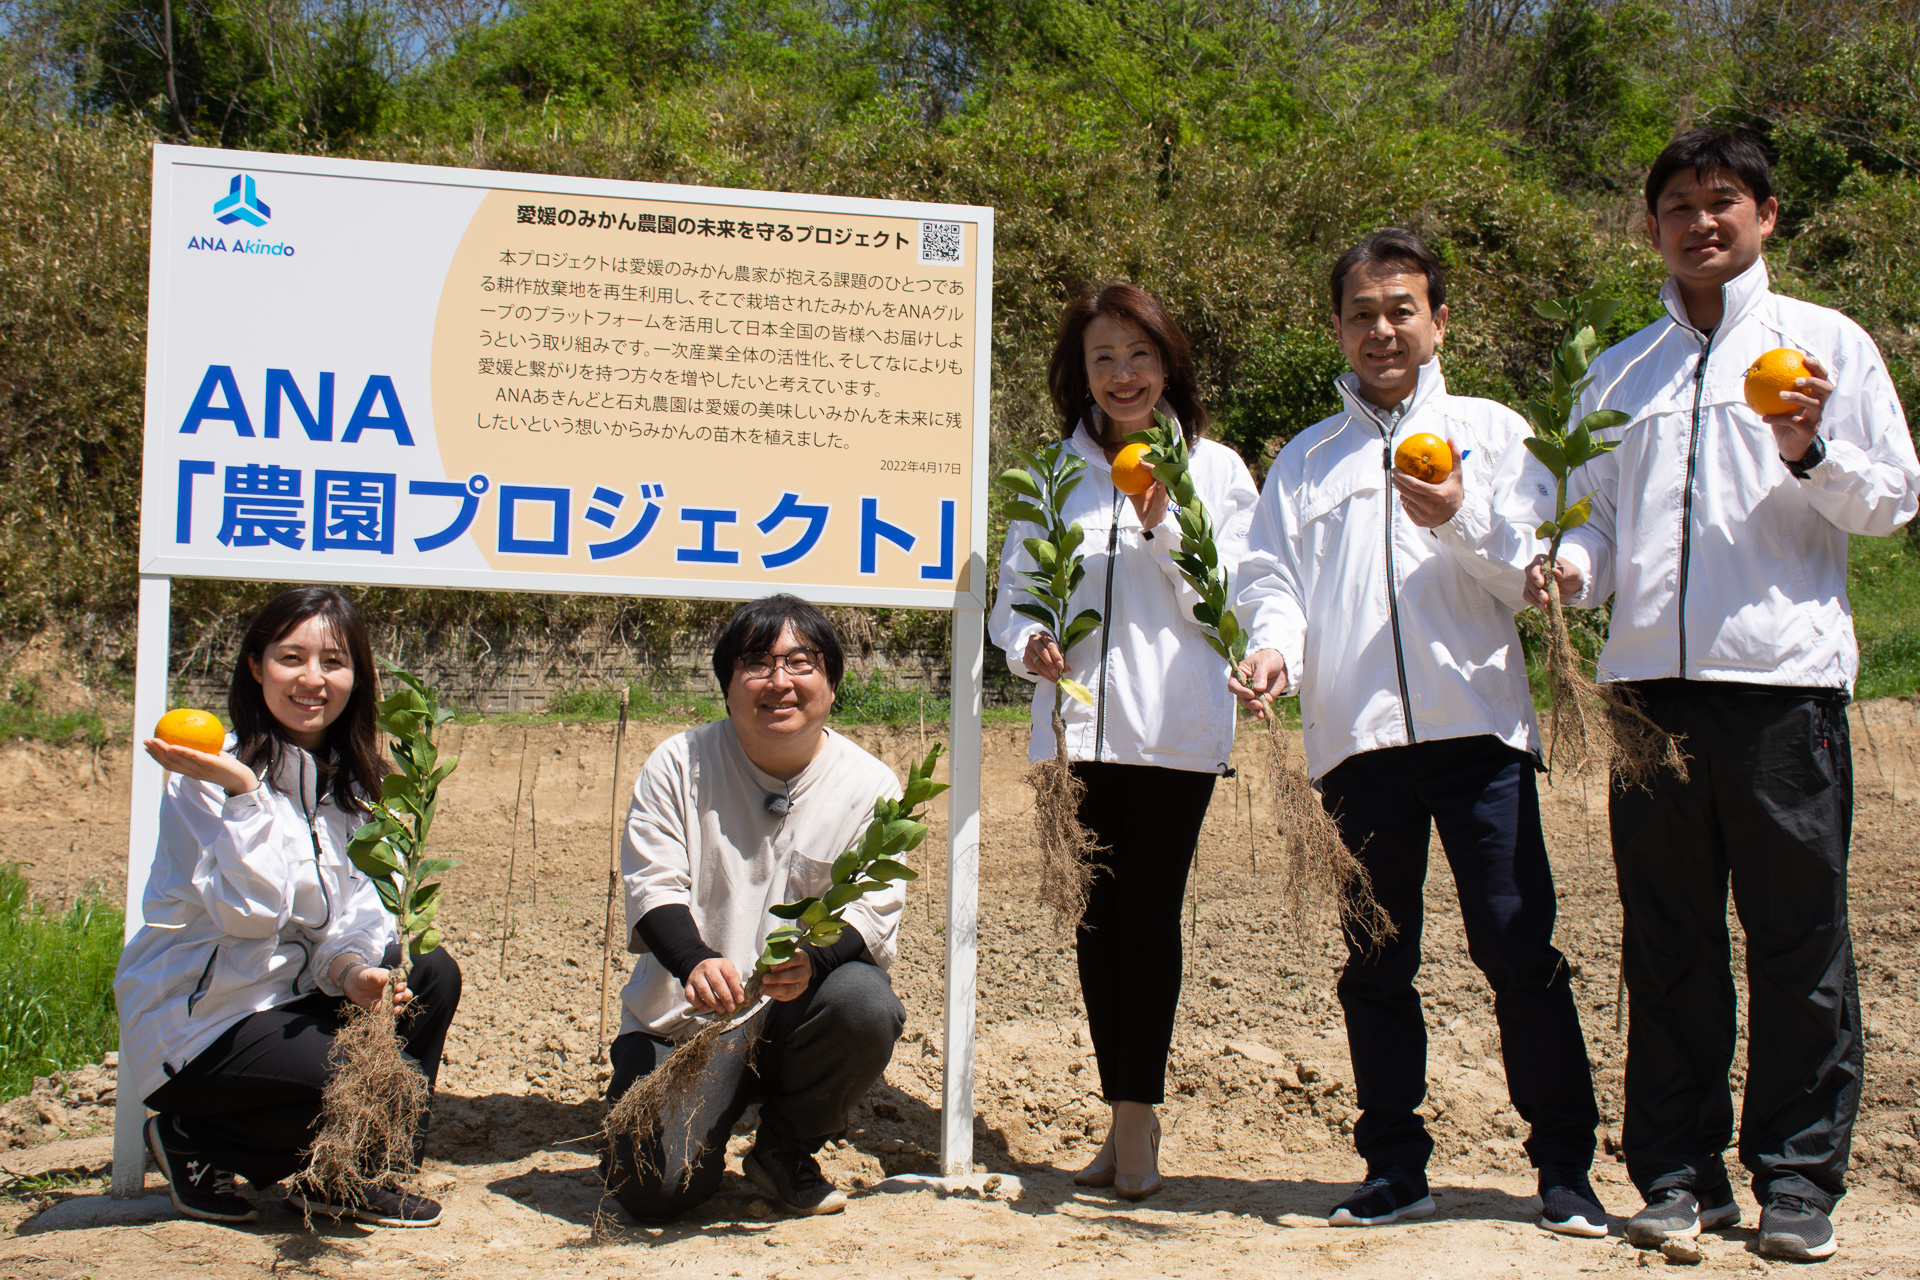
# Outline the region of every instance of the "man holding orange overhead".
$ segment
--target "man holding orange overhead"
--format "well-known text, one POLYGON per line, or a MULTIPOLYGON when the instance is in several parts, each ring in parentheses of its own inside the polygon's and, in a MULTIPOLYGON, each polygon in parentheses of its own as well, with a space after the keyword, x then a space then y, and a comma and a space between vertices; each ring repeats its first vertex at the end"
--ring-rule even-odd
POLYGON ((1332 1225, 1376 1226, 1433 1213, 1424 1170, 1434 1145, 1417 1111, 1426 1093, 1426 1042, 1417 975, 1430 833, 1436 823, 1459 890, 1470 955, 1490 980, 1513 1105, 1532 1130, 1524 1146, 1539 1172, 1543 1227, 1564 1234, 1603 1237, 1609 1228, 1588 1180, 1598 1114, 1566 961, 1552 944, 1556 905, 1535 792, 1538 738, 1514 613, 1524 607, 1524 571, 1538 549, 1519 483, 1546 474, 1522 447, 1526 423, 1500 404, 1448 393, 1436 355, 1448 328, 1444 278, 1435 255, 1413 234, 1393 228, 1371 235, 1340 258, 1330 277, 1334 323, 1352 371, 1337 381, 1345 409, 1290 440, 1269 472, 1255 513, 1237 604, 1252 650, 1232 690, 1260 715, 1274 695, 1299 690, 1309 769, 1396 932, 1378 946, 1350 923, 1339 986, 1362 1114, 1354 1133, 1368 1176, 1330 1216, 1332 1225), (1432 483, 1412 475, 1422 445, 1447 465, 1432 483))
MULTIPOLYGON (((1668 314, 1600 356, 1573 420, 1599 409, 1622 410, 1626 424, 1601 434, 1619 446, 1572 476, 1568 495, 1592 492, 1592 519, 1563 542, 1559 578, 1568 604, 1615 603, 1598 678, 1625 686, 1659 725, 1679 737, 1689 776, 1664 773, 1647 789, 1613 784, 1609 818, 1624 914, 1623 965, 1630 1007, 1623 1138, 1628 1171, 1648 1203, 1627 1225, 1628 1240, 1647 1247, 1739 1221, 1722 1154, 1733 1134, 1729 1072, 1737 1027, 1726 912, 1729 879, 1747 940, 1749 1046, 1739 1153, 1760 1204, 1760 1251, 1806 1261, 1836 1252, 1829 1215, 1843 1185, 1864 1067, 1859 1006, 1847 917, 1847 868, 1852 802, 1846 706, 1859 664, 1846 592, 1848 534, 1887 535, 1915 516, 1920 465, 1886 366, 1869 335, 1840 313, 1772 293, 1761 251, 1779 212, 1764 151, 1754 139, 1706 128, 1678 138, 1656 159, 1645 185, 1647 232, 1672 274, 1660 296, 1668 314), (1746 371, 1783 347, 1806 353, 1806 374, 1789 379, 1767 417, 1746 404, 1746 371)), ((1530 598, 1543 603, 1539 567, 1530 572, 1530 598)))

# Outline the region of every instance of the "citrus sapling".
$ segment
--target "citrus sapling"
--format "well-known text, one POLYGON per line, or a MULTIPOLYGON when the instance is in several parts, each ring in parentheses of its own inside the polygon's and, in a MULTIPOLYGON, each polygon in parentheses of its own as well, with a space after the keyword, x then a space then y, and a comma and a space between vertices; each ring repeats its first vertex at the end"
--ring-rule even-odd
MULTIPOLYGON (((1304 930, 1318 904, 1332 904, 1342 921, 1376 945, 1392 934, 1392 923, 1376 899, 1366 869, 1345 846, 1337 824, 1314 791, 1303 766, 1294 762, 1271 708, 1266 718, 1275 783, 1275 811, 1283 848, 1281 895, 1298 927, 1304 930)), ((1144 461, 1168 492, 1180 532, 1180 545, 1170 556, 1188 586, 1200 597, 1190 610, 1208 642, 1234 672, 1242 672, 1249 640, 1231 606, 1230 569, 1221 556, 1212 519, 1191 478, 1191 450, 1179 425, 1155 409, 1151 428, 1128 437, 1148 446, 1144 461)))
MULTIPOLYGON (((1011 450, 1024 467, 1001 472, 994 483, 1010 496, 1005 508, 1011 520, 1037 526, 1041 535, 1024 538, 1022 545, 1035 566, 1021 571, 1027 598, 1012 605, 1014 611, 1038 623, 1054 640, 1064 658, 1074 646, 1100 626, 1101 614, 1089 608, 1069 617, 1070 600, 1085 577, 1082 527, 1063 516, 1065 500, 1084 478, 1086 462, 1062 440, 1035 451, 1011 450)), ((1078 818, 1086 787, 1071 769, 1067 753, 1063 694, 1091 707, 1094 698, 1084 685, 1063 675, 1055 684, 1050 720, 1055 742, 1054 758, 1033 764, 1025 779, 1035 792, 1035 824, 1041 852, 1040 902, 1053 910, 1056 928, 1076 928, 1083 916, 1092 875, 1091 856, 1097 844, 1078 818)))
POLYGON ((352 1005, 330 1051, 328 1080, 322 1096, 320 1129, 307 1166, 294 1180, 302 1188, 325 1199, 363 1200, 369 1188, 394 1185, 414 1166, 419 1117, 430 1101, 427 1079, 405 1054, 392 1001, 395 982, 404 978, 410 959, 438 948, 442 933, 434 924, 444 896, 438 877, 458 864, 451 858, 429 855, 428 840, 437 805, 438 790, 457 765, 458 757, 440 757, 434 735, 455 713, 440 705, 438 690, 390 663, 384 664, 401 686, 377 704, 376 721, 392 737, 391 754, 398 769, 384 778, 380 797, 371 803, 372 819, 356 830, 346 850, 355 867, 368 876, 384 907, 393 916, 401 953, 378 1006, 368 1011, 352 1005))
POLYGON ((1615 684, 1598 685, 1571 641, 1555 572, 1565 533, 1588 522, 1593 494, 1568 501, 1568 481, 1579 468, 1617 447, 1618 440, 1602 439, 1596 434, 1625 425, 1630 415, 1616 409, 1595 410, 1569 428, 1573 407, 1592 381, 1591 364, 1606 344, 1599 336, 1619 309, 1620 302, 1591 293, 1535 305, 1537 315, 1567 326, 1561 342, 1552 353, 1547 395, 1527 400, 1521 409, 1533 432, 1524 445, 1555 479, 1555 514, 1538 525, 1535 536, 1549 541, 1545 576, 1549 621, 1546 661, 1550 704, 1548 771, 1582 778, 1610 771, 1626 782, 1645 787, 1662 768, 1686 778, 1686 763, 1675 739, 1644 714, 1633 694, 1615 684))
POLYGON ((910 765, 906 786, 898 799, 879 797, 861 840, 835 858, 825 893, 770 908, 770 914, 783 922, 768 934, 736 1008, 728 1014, 693 1014, 702 1026, 655 1069, 633 1084, 608 1113, 603 1128, 613 1166, 630 1159, 637 1167, 662 1173, 663 1134, 669 1117, 678 1117, 685 1127, 677 1147, 686 1153, 682 1178, 692 1173, 702 1153, 695 1128, 700 1109, 691 1104, 724 1037, 742 1029, 754 1035, 753 1023, 764 1013, 768 998, 763 996, 764 975, 793 958, 800 945, 830 947, 845 929, 844 911, 860 897, 918 877, 918 873, 899 859, 917 849, 928 834, 926 804, 949 787, 932 779, 943 748, 936 742, 922 761, 910 765))

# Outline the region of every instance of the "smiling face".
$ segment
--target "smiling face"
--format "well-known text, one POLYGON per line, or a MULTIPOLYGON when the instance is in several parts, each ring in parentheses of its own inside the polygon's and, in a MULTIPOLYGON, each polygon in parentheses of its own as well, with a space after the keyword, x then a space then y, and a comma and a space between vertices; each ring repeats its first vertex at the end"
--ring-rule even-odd
POLYGON ((1334 317, 1341 348, 1360 381, 1362 397, 1380 408, 1390 408, 1414 394, 1419 368, 1428 362, 1444 341, 1448 311, 1444 304, 1436 311, 1429 306, 1427 277, 1422 271, 1409 271, 1395 263, 1361 263, 1344 279, 1341 312, 1334 317))
POLYGON ((785 626, 767 656, 785 655, 797 649, 816 654, 811 672, 795 676, 783 662, 774 664, 765 678, 755 679, 746 668, 762 655, 746 654, 734 665, 726 695, 729 716, 745 753, 756 766, 778 778, 791 778, 810 762, 824 741, 824 726, 836 698, 823 661, 789 623, 785 626))
POLYGON ((324 743, 327 730, 346 708, 356 680, 349 653, 323 617, 316 615, 305 619, 280 639, 270 642, 260 657, 249 659, 250 670, 261 686, 268 711, 282 727, 288 740, 312 752, 324 743))
POLYGON ((1083 345, 1089 389, 1097 405, 1112 421, 1106 433, 1109 440, 1117 440, 1127 433, 1152 427, 1151 414, 1166 385, 1166 373, 1159 349, 1142 328, 1104 313, 1095 317, 1084 330, 1083 345))
POLYGON ((1765 238, 1773 233, 1779 204, 1773 196, 1758 202, 1744 181, 1727 169, 1711 169, 1703 173, 1684 167, 1668 180, 1647 217, 1646 232, 1680 286, 1696 324, 1704 318, 1693 314, 1695 298, 1712 304, 1713 315, 1703 320, 1710 327, 1717 322, 1719 305, 1718 290, 1752 266, 1760 257, 1765 238))

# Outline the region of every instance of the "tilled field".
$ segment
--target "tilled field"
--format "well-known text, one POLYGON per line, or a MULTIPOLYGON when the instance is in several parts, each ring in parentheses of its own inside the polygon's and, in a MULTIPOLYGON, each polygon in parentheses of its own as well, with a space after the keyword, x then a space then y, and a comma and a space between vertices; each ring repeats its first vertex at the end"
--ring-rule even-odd
MULTIPOLYGON (((289 1266, 331 1274, 375 1270, 790 1275, 830 1265, 839 1274, 990 1275, 1058 1270, 1065 1274, 1557 1274, 1665 1264, 1618 1242, 1569 1242, 1533 1228, 1520 1120, 1509 1107, 1488 992, 1466 955, 1446 860, 1434 846, 1421 988, 1428 1007, 1436 1220, 1387 1232, 1337 1232, 1320 1223, 1361 1167, 1351 1151, 1352 1082, 1332 983, 1338 960, 1324 921, 1303 935, 1281 912, 1259 863, 1279 852, 1267 831, 1265 735, 1246 734, 1209 813, 1189 903, 1186 979, 1164 1116, 1166 1191, 1137 1207, 1072 1187, 1065 1174, 1088 1160, 1105 1124, 1069 943, 1032 901, 1024 729, 988 733, 982 840, 976 1162, 1005 1180, 985 1196, 882 1192, 857 1197, 841 1219, 783 1221, 736 1178, 705 1211, 666 1229, 637 1228, 602 1199, 587 1138, 600 1123, 599 995, 611 809, 611 725, 455 728, 447 745, 462 756, 436 831, 466 861, 451 877, 448 938, 468 978, 442 1085, 428 1174, 450 1217, 432 1232, 307 1231, 276 1203, 258 1226, 238 1231, 176 1221, 83 1228, 111 1151, 103 1131, 111 1081, 98 1069, 0 1108, 0 1149, 0 1166, 28 1177, 0 1207, 0 1276, 135 1275, 188 1265, 251 1276, 289 1266), (516 788, 525 791, 503 971, 501 940, 516 788)), ((1920 715, 1909 701, 1855 707, 1856 819, 1852 881, 1869 1069, 1834 1275, 1920 1274, 1920 1005, 1914 852, 1920 832, 1920 715)), ((892 1067, 822 1163, 849 1188, 937 1166, 945 881, 938 827, 912 892, 896 981, 911 1017, 892 1067)), ((37 890, 57 901, 93 883, 118 896, 124 881, 126 755, 15 745, 0 754, 0 860, 27 862, 37 890)), ((1615 1026, 1619 916, 1607 846, 1604 794, 1574 785, 1548 792, 1545 809, 1560 898, 1559 942, 1571 961, 1607 1127, 1595 1181, 1608 1208, 1623 1217, 1639 1204, 1609 1150, 1617 1138, 1623 1035, 1615 1026)), ((1704 1240, 1709 1265, 1768 1268, 1751 1250, 1751 1199, 1744 1227, 1704 1240)), ((854 729, 849 734, 899 768, 924 748, 917 734, 854 729)), ((621 771, 627 781, 672 726, 632 726, 621 771)))

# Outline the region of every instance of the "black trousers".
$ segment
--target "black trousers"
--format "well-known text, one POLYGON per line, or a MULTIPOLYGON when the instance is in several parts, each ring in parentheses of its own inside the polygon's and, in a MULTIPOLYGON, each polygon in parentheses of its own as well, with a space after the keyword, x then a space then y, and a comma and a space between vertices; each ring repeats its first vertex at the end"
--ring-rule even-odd
POLYGON ((1614 785, 1611 795, 1611 830, 1624 915, 1623 960, 1630 1009, 1623 1141, 1629 1174, 1642 1191, 1719 1178, 1734 1119, 1728 1073, 1735 1047, 1735 993, 1726 913, 1729 884, 1747 942, 1748 1058, 1738 1150, 1758 1197, 1776 1191, 1800 1195, 1828 1209, 1842 1193, 1864 1069, 1859 1002, 1848 920, 1847 873, 1852 811, 1851 758, 1845 700, 1836 692, 1667 680, 1637 683, 1647 714, 1683 740, 1690 776, 1684 783, 1664 773, 1649 790, 1614 785))
POLYGON ((1552 942, 1557 902, 1541 830, 1533 761, 1493 737, 1481 736, 1374 750, 1344 760, 1323 779, 1323 802, 1340 824, 1343 840, 1370 873, 1374 893, 1398 931, 1375 951, 1351 926, 1346 932, 1348 958, 1338 983, 1362 1115, 1355 1129, 1356 1147, 1371 1169, 1391 1165, 1422 1170, 1434 1147, 1417 1109, 1426 1094, 1426 1033, 1419 994, 1412 983, 1419 969, 1430 829, 1436 825, 1457 885, 1469 954, 1491 985, 1511 1101, 1531 1131, 1523 1146, 1533 1164, 1587 1165, 1592 1161, 1598 1117, 1587 1054, 1564 959, 1552 942))
MULTIPOLYGON (((779 1154, 811 1153, 846 1127, 848 1113, 882 1076, 905 1024, 905 1012, 884 972, 867 961, 841 963, 792 1002, 773 1002, 725 1038, 702 1077, 702 1090, 664 1120, 663 1132, 648 1136, 637 1153, 631 1144, 610 1146, 601 1165, 608 1186, 628 1212, 644 1222, 673 1218, 709 1199, 723 1177, 727 1137, 750 1104, 762 1104, 757 1145, 779 1154)), ((611 1105, 671 1055, 673 1044, 637 1030, 617 1037, 609 1051, 613 1072, 605 1094, 611 1105)))
POLYGON ((1078 818, 1099 843, 1086 910, 1076 933, 1078 969, 1105 1100, 1160 1104, 1183 972, 1180 913, 1197 840, 1217 777, 1213 774, 1151 766, 1076 761, 1070 768, 1086 787, 1078 818))
MULTIPOLYGON (((302 1168, 319 1120, 321 1095, 330 1072, 329 1053, 351 1005, 344 998, 315 994, 292 1003, 242 1018, 146 1099, 146 1104, 171 1122, 184 1140, 214 1167, 242 1175, 256 1186, 270 1186, 302 1168)), ((443 947, 415 959, 406 979, 415 997, 398 1021, 407 1056, 417 1063, 432 1089, 461 992, 460 968, 443 947)), ((397 948, 390 947, 384 963, 397 963, 397 948)))

